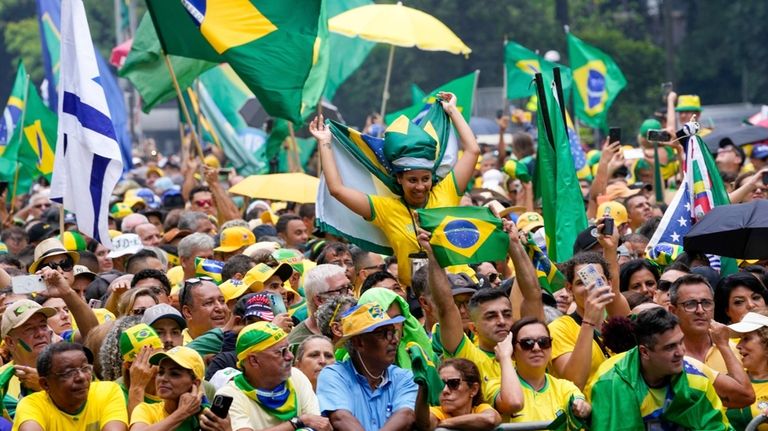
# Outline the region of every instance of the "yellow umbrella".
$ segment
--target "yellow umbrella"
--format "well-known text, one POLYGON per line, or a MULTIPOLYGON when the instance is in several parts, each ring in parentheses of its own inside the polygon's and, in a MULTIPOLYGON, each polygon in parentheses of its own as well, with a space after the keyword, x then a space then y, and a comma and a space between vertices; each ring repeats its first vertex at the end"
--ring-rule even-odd
POLYGON ((286 201, 301 203, 311 203, 315 202, 320 179, 303 173, 282 173, 284 174, 251 175, 229 189, 230 193, 246 196, 253 198, 286 201))
POLYGON ((389 95, 388 91, 392 67, 395 46, 406 47, 417 47, 423 50, 432 51, 446 51, 451 53, 468 55, 471 51, 447 26, 434 17, 422 11, 404 6, 399 2, 395 4, 373 4, 351 9, 334 17, 329 20, 329 30, 350 37, 358 37, 371 41, 391 44, 382 100, 381 115, 384 116, 389 95))

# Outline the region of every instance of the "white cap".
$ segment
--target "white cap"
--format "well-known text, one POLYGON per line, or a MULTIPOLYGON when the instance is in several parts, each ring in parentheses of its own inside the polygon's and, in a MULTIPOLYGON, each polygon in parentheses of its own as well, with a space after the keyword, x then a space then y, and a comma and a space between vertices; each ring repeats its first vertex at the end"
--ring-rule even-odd
POLYGON ((752 312, 748 312, 744 316, 740 322, 729 325, 728 324, 728 328, 735 332, 742 333, 748 333, 754 331, 763 327, 768 327, 768 317, 758 313, 752 312))
POLYGON ((109 252, 108 257, 115 258, 130 254, 135 254, 144 248, 140 238, 137 234, 129 234, 122 234, 112 239, 113 250, 109 252))

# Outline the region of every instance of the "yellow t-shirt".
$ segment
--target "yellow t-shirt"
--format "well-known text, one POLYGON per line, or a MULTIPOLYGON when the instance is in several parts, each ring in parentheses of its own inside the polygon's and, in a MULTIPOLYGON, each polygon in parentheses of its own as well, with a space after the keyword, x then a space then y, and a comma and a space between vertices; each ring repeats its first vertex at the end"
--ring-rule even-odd
MULTIPOLYGON (((755 417, 763 413, 768 407, 768 380, 751 380, 752 386, 755 393, 755 402, 751 405, 742 409, 728 409, 727 414, 729 421, 736 429, 740 429, 744 427, 755 417)), ((760 431, 768 431, 768 424, 763 424, 756 428, 760 431)))
MULTIPOLYGON (((553 361, 564 354, 573 352, 574 347, 581 327, 572 317, 566 315, 558 318, 551 322, 548 326, 552 340, 552 358, 548 368, 555 377, 561 378, 552 365, 553 361)), ((606 359, 604 354, 597 342, 593 339, 592 344, 592 348, 590 372, 588 379, 595 375, 598 368, 606 359)))
POLYGON ((569 402, 572 395, 576 398, 586 399, 583 394, 571 381, 555 378, 547 374, 544 386, 541 390, 537 391, 521 378, 520 381, 524 397, 524 408, 508 421, 511 423, 542 421, 551 421, 561 415, 566 413, 569 407, 569 402))
POLYGON ((496 358, 494 353, 484 351, 470 340, 465 334, 462 340, 454 353, 446 352, 446 357, 461 358, 472 361, 477 366, 480 373, 481 383, 481 391, 485 400, 491 401, 494 400, 495 394, 489 387, 489 382, 501 379, 501 373, 500 365, 496 358))
MULTIPOLYGON (((721 373, 728 373, 727 367, 720 351, 716 346, 712 345, 706 354, 704 363, 711 368, 721 373)), ((742 358, 738 352, 735 347, 735 345, 731 342, 729 346, 737 358, 742 358)))
MULTIPOLYGON (((432 414, 440 421, 447 419, 448 417, 442 410, 441 406, 430 406, 430 413, 432 414)), ((470 414, 476 414, 481 413, 487 410, 492 409, 492 406, 486 403, 483 403, 473 407, 470 414)))
POLYGON ((115 382, 91 382, 88 394, 88 399, 82 410, 77 415, 70 415, 58 409, 46 392, 38 392, 25 397, 19 402, 13 427, 13 431, 17 431, 24 422, 35 421, 44 431, 84 431, 101 430, 107 423, 115 421, 128 425, 127 408, 123 393, 115 382))
POLYGON ((193 341, 193 339, 189 333, 188 328, 184 328, 182 331, 182 336, 183 338, 182 345, 185 346, 193 341))
POLYGON ((148 403, 144 402, 136 406, 131 415, 130 422, 131 426, 136 423, 141 423, 150 425, 158 423, 167 417, 168 413, 165 411, 164 402, 156 403, 148 403))
MULTIPOLYGON (((419 251, 412 219, 405 204, 401 198, 395 197, 372 195, 368 195, 371 211, 371 217, 369 221, 380 229, 385 235, 393 249, 398 262, 398 278, 406 285, 411 285, 411 267, 408 255, 419 251)), ((452 172, 431 189, 425 208, 435 208, 457 206, 460 200, 454 173, 452 172)))

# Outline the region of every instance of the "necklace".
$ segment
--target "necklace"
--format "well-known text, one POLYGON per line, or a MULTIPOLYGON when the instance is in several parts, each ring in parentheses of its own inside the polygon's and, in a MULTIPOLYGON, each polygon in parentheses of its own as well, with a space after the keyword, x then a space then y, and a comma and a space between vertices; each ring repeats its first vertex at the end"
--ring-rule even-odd
POLYGON ((386 372, 386 368, 380 375, 377 376, 370 372, 367 368, 358 351, 356 353, 364 371, 369 377, 375 380, 381 380, 386 372))

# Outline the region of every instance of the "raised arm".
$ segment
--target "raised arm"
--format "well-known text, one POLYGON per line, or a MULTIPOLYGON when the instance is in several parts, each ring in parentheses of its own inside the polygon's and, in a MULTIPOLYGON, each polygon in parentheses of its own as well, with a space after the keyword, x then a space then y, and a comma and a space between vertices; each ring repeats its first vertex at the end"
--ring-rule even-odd
POLYGON ((501 369, 500 388, 499 392, 495 400, 491 400, 495 408, 501 413, 505 415, 512 415, 523 409, 524 405, 524 397, 519 378, 512 360, 513 352, 512 334, 510 332, 504 340, 496 345, 494 349, 501 369))
POLYGON ((606 304, 613 300, 614 295, 608 285, 598 289, 594 283, 587 287, 589 293, 585 301, 585 311, 576 341, 572 351, 555 358, 552 363, 558 377, 572 381, 578 388, 583 390, 590 376, 592 355, 592 346, 594 335, 594 331, 602 322, 606 304))
POLYGON ((60 270, 56 270, 46 267, 39 271, 38 274, 42 275, 48 290, 44 292, 46 296, 62 298, 69 309, 78 327, 78 332, 75 336, 75 341, 79 342, 86 337, 89 331, 99 325, 98 321, 93 311, 81 297, 73 290, 60 270))
MULTIPOLYGON (((606 310, 609 316, 628 316, 631 311, 628 303, 626 299, 620 292, 620 267, 618 261, 618 254, 617 250, 619 239, 618 229, 614 228, 613 235, 607 236, 600 233, 597 239, 602 247, 604 256, 608 264, 610 279, 611 290, 614 295, 613 300, 605 305, 606 310)), ((601 233, 604 226, 601 218, 598 222, 596 229, 601 233)), ((599 324, 602 320, 601 318, 598 322, 593 322, 599 324)))
POLYGON ((331 146, 332 136, 328 125, 325 124, 321 113, 311 121, 308 128, 317 141, 318 145, 318 149, 325 181, 332 196, 343 204, 352 211, 361 216, 369 221, 372 215, 368 196, 358 190, 345 186, 342 181, 336 165, 331 146))
POLYGON ((720 373, 713 383, 716 392, 726 407, 739 409, 749 406, 755 402, 755 393, 748 375, 745 371, 740 361, 736 356, 730 346, 729 341, 730 332, 727 326, 713 320, 710 325, 710 336, 714 344, 723 357, 728 373, 726 374, 720 373))
POLYGON ((587 213, 587 218, 595 218, 597 209, 597 199, 606 189, 611 172, 611 163, 615 156, 620 153, 620 142, 608 143, 608 139, 606 138, 598 165, 595 177, 590 188, 589 199, 587 213))
POLYGON ((502 170, 506 160, 507 154, 507 148, 505 140, 505 133, 509 125, 509 117, 504 115, 500 116, 496 121, 499 126, 499 138, 497 150, 498 151, 497 162, 497 169, 502 170))
POLYGON ((467 187, 474 173, 475 166, 480 153, 480 149, 473 133, 468 124, 456 106, 457 97, 454 94, 445 92, 439 92, 437 96, 446 113, 447 113, 456 129, 463 153, 461 157, 456 163, 453 170, 459 194, 463 194, 467 187))
POLYGON ((428 267, 428 278, 431 295, 436 308, 440 325, 440 335, 442 343, 448 353, 455 353, 464 336, 462 321, 459 309, 455 303, 452 295, 449 281, 444 269, 440 267, 433 253, 429 240, 429 233, 419 228, 418 239, 421 246, 426 252, 429 260, 428 267))
POLYGON ((218 178, 218 170, 205 166, 205 177, 214 200, 218 213, 218 217, 219 225, 227 221, 240 218, 240 213, 230 194, 220 185, 218 178))
POLYGON ((534 267, 520 240, 518 231, 515 224, 509 220, 503 219, 504 230, 508 233, 510 241, 508 249, 508 253, 515 268, 515 279, 514 283, 519 286, 522 297, 522 301, 520 305, 520 311, 521 317, 532 316, 544 322, 544 314, 542 297, 542 293, 534 267))

